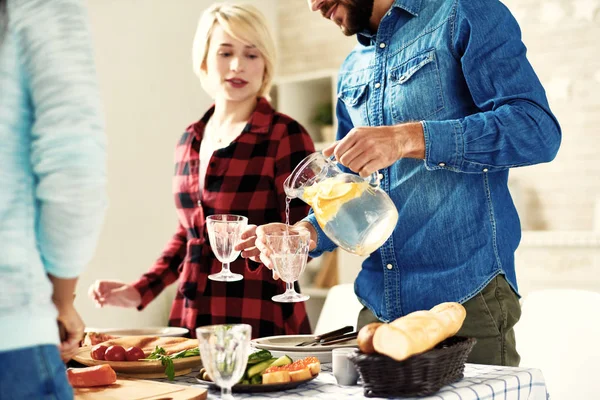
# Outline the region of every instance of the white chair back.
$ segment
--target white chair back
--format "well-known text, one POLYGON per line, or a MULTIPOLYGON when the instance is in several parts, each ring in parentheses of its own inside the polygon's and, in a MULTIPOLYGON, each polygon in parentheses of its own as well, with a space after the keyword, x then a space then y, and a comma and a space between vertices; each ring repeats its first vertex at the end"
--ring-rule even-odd
POLYGON ((354 285, 350 283, 335 285, 329 290, 315 328, 315 334, 325 333, 342 327, 348 325, 356 327, 358 315, 363 306, 358 300, 354 292, 354 285))
POLYGON ((600 360, 600 293, 571 289, 549 289, 530 293, 522 300, 522 317, 515 327, 517 349, 521 357, 521 366, 539 368, 546 379, 548 390, 552 400, 590 399, 599 398, 597 387, 598 364, 600 360))

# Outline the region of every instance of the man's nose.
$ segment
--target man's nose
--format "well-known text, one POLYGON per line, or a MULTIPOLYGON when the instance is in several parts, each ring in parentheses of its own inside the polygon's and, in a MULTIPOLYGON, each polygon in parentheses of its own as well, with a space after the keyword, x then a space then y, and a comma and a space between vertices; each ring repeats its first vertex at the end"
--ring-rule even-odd
POLYGON ((326 0, 308 0, 309 2, 309 6, 312 12, 319 10, 322 6, 325 1, 326 0))

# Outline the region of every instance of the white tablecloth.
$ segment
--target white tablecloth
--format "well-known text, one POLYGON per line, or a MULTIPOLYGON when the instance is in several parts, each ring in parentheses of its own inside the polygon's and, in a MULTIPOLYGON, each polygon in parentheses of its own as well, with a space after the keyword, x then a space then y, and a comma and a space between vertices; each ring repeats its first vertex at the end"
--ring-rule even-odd
MULTIPOLYGON (((547 400, 548 396, 544 379, 542 372, 537 369, 489 366, 485 365, 466 364, 464 378, 460 381, 442 388, 439 392, 432 396, 411 399, 476 400, 547 400)), ((266 393, 234 393, 235 399, 275 399, 305 399, 328 400, 351 399, 365 399, 362 386, 341 386, 337 384, 331 372, 331 364, 323 364, 321 372, 317 378, 291 390, 266 393)), ((197 371, 191 374, 176 377, 174 383, 204 387, 195 378, 197 371)), ((215 390, 209 390, 209 399, 216 400, 220 398, 220 392, 215 390)), ((169 382, 165 379, 160 381, 169 382)))

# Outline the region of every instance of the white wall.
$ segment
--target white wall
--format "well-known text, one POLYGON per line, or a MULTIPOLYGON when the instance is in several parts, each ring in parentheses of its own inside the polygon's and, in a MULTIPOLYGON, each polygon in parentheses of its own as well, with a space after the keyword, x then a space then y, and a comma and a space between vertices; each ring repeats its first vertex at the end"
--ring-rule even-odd
MULTIPOLYGON (((595 204, 600 201, 600 166, 597 155, 600 141, 600 61, 598 39, 600 35, 600 0, 503 0, 520 23, 529 58, 546 90, 551 107, 561 124, 563 131, 563 140, 558 156, 553 162, 524 168, 516 168, 511 171, 511 191, 515 197, 523 228, 527 230, 592 230, 595 204)), ((281 73, 285 76, 338 68, 352 47, 356 45, 356 38, 343 36, 334 24, 309 10, 304 0, 279 1, 279 31, 281 54, 281 73)), ((600 205, 596 211, 600 216, 600 205)))
MULTIPOLYGON (((87 287, 98 278, 117 279, 130 282, 136 279, 152 265, 175 230, 177 221, 171 190, 171 178, 173 170, 173 153, 176 142, 186 127, 200 117, 212 101, 202 90, 196 77, 191 70, 191 44, 200 13, 213 2, 204 0, 87 0, 94 39, 97 66, 107 121, 108 148, 108 192, 110 204, 100 242, 94 259, 80 279, 77 292, 76 305, 87 325, 93 327, 135 327, 165 325, 175 287, 171 287, 143 312, 113 308, 97 309, 87 295, 87 287)), ((275 26, 276 14, 275 0, 244 1, 254 4, 265 13, 275 26)))

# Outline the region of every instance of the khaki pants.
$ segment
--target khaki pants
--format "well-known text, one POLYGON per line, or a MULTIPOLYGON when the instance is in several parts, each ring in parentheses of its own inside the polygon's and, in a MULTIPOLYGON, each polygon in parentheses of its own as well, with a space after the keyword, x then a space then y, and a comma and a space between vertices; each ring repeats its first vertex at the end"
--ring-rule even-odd
MULTIPOLYGON (((477 342, 469 356, 467 362, 471 363, 508 366, 519 366, 520 357, 516 350, 515 332, 513 328, 520 318, 521 310, 518 297, 509 285, 503 275, 498 275, 480 292, 463 304, 467 312, 467 317, 457 335, 476 338, 477 342)), ((369 323, 378 321, 370 310, 363 308, 359 314, 357 325, 357 330, 369 323)))

